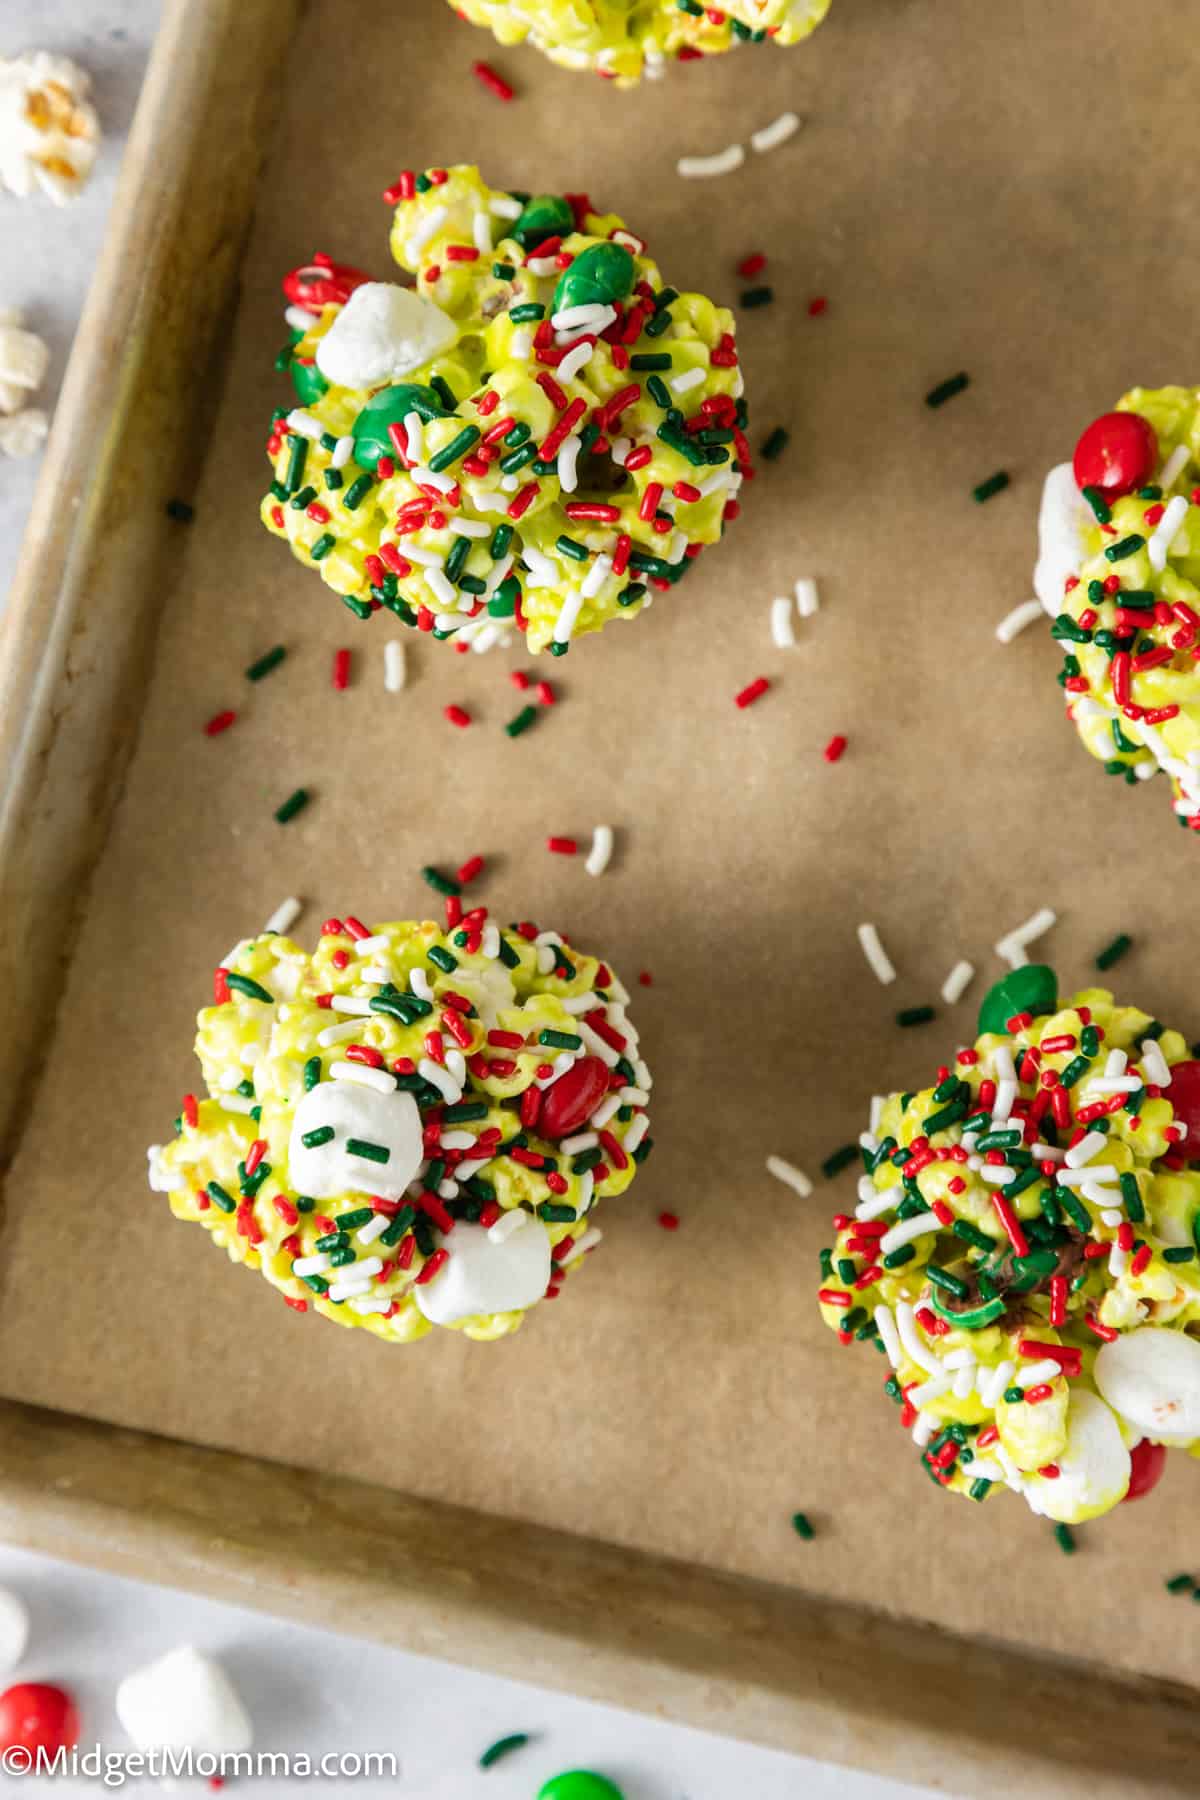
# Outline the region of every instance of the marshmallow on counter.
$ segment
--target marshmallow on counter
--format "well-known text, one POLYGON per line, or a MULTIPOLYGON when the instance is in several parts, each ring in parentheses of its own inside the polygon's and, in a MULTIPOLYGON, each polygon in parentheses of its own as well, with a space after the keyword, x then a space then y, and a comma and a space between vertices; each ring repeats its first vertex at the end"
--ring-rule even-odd
POLYGON ((6 1676, 15 1671, 22 1661, 29 1637, 29 1613, 24 1601, 10 1589, 0 1588, 0 1676, 6 1676))
POLYGON ((1039 554, 1033 578, 1034 591, 1048 615, 1054 619, 1063 609, 1065 580, 1077 572, 1084 555, 1083 532, 1095 520, 1076 484, 1073 465, 1067 462, 1053 467, 1045 479, 1038 522, 1039 554))
POLYGON ((1069 1523, 1081 1522, 1107 1512, 1123 1498, 1130 1484, 1131 1462, 1119 1421, 1106 1402, 1085 1388, 1071 1390, 1067 1416, 1067 1449, 1057 1457, 1058 1478, 1029 1476, 1022 1487, 1024 1496, 1033 1511, 1048 1518, 1069 1523))
POLYGON ((522 1214, 523 1224, 508 1230, 509 1214, 496 1223, 507 1230, 498 1240, 484 1227, 459 1221, 444 1242, 450 1258, 431 1281, 412 1290, 421 1312, 431 1323, 445 1325, 481 1314, 503 1313, 527 1308, 543 1297, 551 1272, 550 1240, 542 1222, 531 1214, 522 1214))
POLYGON ((371 1193, 389 1200, 400 1200, 417 1173, 424 1155, 420 1111, 410 1092, 384 1092, 350 1081, 323 1081, 301 1097, 294 1114, 288 1154, 290 1181, 295 1190, 317 1199, 330 1199, 349 1193, 371 1193), (385 1161, 361 1155, 349 1146, 352 1140, 388 1151, 385 1161), (323 1142, 306 1145, 303 1138, 327 1131, 333 1133, 323 1142))
POLYGON ((0 58, 0 185, 22 199, 39 190, 57 204, 64 204, 81 190, 92 170, 100 143, 99 120, 87 98, 91 77, 71 60, 44 52, 30 52, 12 59, 0 58))
POLYGON ((189 1644, 170 1651, 156 1661, 126 1676, 116 1689, 115 1708, 121 1724, 139 1749, 166 1748, 221 1755, 249 1750, 253 1740, 252 1724, 237 1692, 223 1668, 209 1656, 189 1644))
POLYGON ((358 390, 376 387, 400 378, 427 363, 457 342, 458 329, 454 321, 433 303, 411 289, 388 283, 367 282, 354 291, 316 347, 316 363, 321 373, 331 384, 358 390))
POLYGON ((1094 1383, 1110 1406, 1144 1436, 1169 1444, 1186 1445, 1200 1434, 1200 1342, 1180 1331, 1145 1325, 1102 1345, 1095 1362, 1094 1383))

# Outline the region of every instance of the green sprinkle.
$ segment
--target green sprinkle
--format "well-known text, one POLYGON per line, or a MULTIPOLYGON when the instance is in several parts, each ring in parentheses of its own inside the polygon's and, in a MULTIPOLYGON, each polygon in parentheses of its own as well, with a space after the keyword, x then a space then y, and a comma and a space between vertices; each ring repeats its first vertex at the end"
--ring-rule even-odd
POLYGON ((970 1290, 965 1281, 937 1265, 931 1263, 926 1266, 926 1272, 931 1282, 961 1301, 967 1298, 970 1290))
POLYGON ((374 484, 374 478, 370 474, 362 473, 351 484, 344 496, 344 506, 350 510, 356 510, 359 505, 374 484))
POLYGON ((545 316, 545 307, 540 303, 530 302, 521 304, 509 310, 508 316, 511 321, 517 324, 536 320, 541 321, 545 316))
POLYGON ((449 413, 453 413, 457 410, 458 401, 453 391, 444 377, 437 375, 430 378, 429 386, 433 389, 441 403, 449 413))
POLYGON ((815 1530, 807 1514, 798 1511, 792 1517, 792 1526, 796 1534, 805 1541, 811 1541, 816 1535, 815 1530))
POLYGON ((773 289, 767 284, 744 291, 741 295, 739 304, 746 309, 752 309, 770 305, 774 299, 773 289))
POLYGON ((329 466, 324 472, 323 477, 327 491, 339 491, 344 485, 344 479, 340 470, 329 466))
POLYGON ((310 1091, 320 1083, 322 1075, 322 1062, 320 1056, 314 1055, 305 1062, 303 1076, 304 1086, 306 1092, 310 1091))
POLYGON ((339 1230, 335 1230, 316 1239, 313 1247, 319 1252, 330 1252, 347 1247, 348 1241, 344 1233, 339 1230))
POLYGON ((347 1153, 361 1159, 377 1164, 386 1164, 390 1159, 391 1152, 387 1146, 377 1144, 371 1141, 351 1137, 346 1140, 347 1153))
POLYGON ((537 1209, 539 1216, 545 1221, 551 1223, 574 1222, 578 1216, 574 1208, 568 1205, 549 1202, 542 1202, 537 1209))
POLYGON ((458 968, 458 960, 442 946, 434 945, 429 948, 427 953, 430 960, 444 972, 449 973, 458 968))
POLYGON ((354 1263, 357 1259, 356 1252, 348 1245, 344 1245, 329 1252, 331 1267, 344 1267, 354 1263))
POLYGON ((236 1209, 236 1203, 231 1195, 217 1181, 213 1180, 207 1184, 205 1191, 213 1202, 223 1213, 232 1214, 236 1209))
POLYGON ((858 1160, 858 1145, 848 1144, 838 1149, 822 1162, 821 1170, 824 1178, 831 1179, 858 1160))
POLYGON ((673 365, 671 354, 665 352, 639 353, 630 357, 630 370, 634 372, 663 372, 671 369, 673 365))
POLYGON ((227 981, 229 987, 251 999, 268 1004, 274 1004, 274 998, 265 987, 250 978, 235 972, 228 972, 227 981))
POLYGON ((277 822, 285 825, 309 804, 310 796, 307 790, 298 787, 276 810, 274 816, 277 822))
POLYGON ((1125 955, 1132 946, 1131 936, 1121 932, 1102 950, 1095 957, 1095 966, 1102 971, 1107 971, 1125 955))
POLYGON ((386 1229, 380 1236, 380 1242, 390 1248, 397 1245, 416 1219, 416 1208, 406 1203, 395 1213, 386 1229))
POLYGON ((274 670, 286 657, 287 651, 283 645, 277 645, 251 664, 245 671, 246 678, 253 682, 257 682, 274 670))
POLYGON ((317 489, 309 484, 303 488, 290 500, 289 505, 292 510, 302 511, 317 498, 317 489))
POLYGON ((915 1258, 916 1252, 912 1244, 906 1244, 884 1256, 882 1262, 885 1269, 891 1269, 902 1266, 915 1258))
POLYGON ((995 1248, 995 1241, 969 1220, 960 1219, 955 1221, 953 1228, 955 1235, 977 1248, 990 1252, 995 1248))
POLYGON ((1006 471, 1000 470, 995 473, 979 484, 972 491, 972 497, 978 503, 983 503, 1009 486, 1010 478, 1006 471))
POLYGON ((901 1027, 915 1027, 932 1021, 936 1016, 936 1011, 932 1006, 922 1005, 901 1010, 895 1016, 896 1024, 901 1027))
POLYGON ((1068 1089, 1072 1089, 1087 1072, 1091 1065, 1091 1057, 1082 1054, 1072 1059, 1063 1070, 1060 1077, 1061 1085, 1068 1089))
POLYGON ((959 373, 941 382, 928 392, 925 397, 925 404, 932 409, 938 408, 969 386, 969 376, 965 373, 959 373))
POLYGON ((479 428, 474 425, 467 425, 442 449, 429 459, 427 466, 434 474, 443 472, 468 452, 482 435, 479 428))
POLYGON ((589 553, 586 546, 564 534, 556 539, 556 548, 572 559, 580 562, 588 559, 589 553))
POLYGON ((495 279, 503 281, 510 281, 514 279, 516 272, 514 265, 506 262, 497 261, 492 264, 492 274, 495 279))
POLYGON ((1111 563, 1123 560, 1136 553, 1145 545, 1146 539, 1139 534, 1133 533, 1115 543, 1106 547, 1104 551, 1105 558, 1111 563))
POLYGON ((1192 1591, 1196 1585, 1192 1575, 1185 1573, 1179 1573, 1167 1580, 1164 1585, 1169 1593, 1176 1594, 1192 1591))
POLYGON ((316 540, 311 549, 310 554, 313 561, 318 562, 324 559, 336 545, 336 538, 333 533, 325 532, 316 540))
POLYGON ((486 1102, 464 1101, 446 1107, 443 1112, 443 1121, 448 1124, 479 1120, 485 1118, 489 1112, 486 1102))
POLYGON ((334 1127, 326 1125, 315 1129, 302 1135, 302 1144, 307 1148, 317 1148, 332 1140, 335 1136, 334 1127))
POLYGON ((308 450, 308 439, 298 435, 292 437, 285 483, 288 493, 293 495, 302 485, 308 450))
POLYGON ((489 552, 493 560, 501 560, 507 552, 514 534, 514 527, 506 522, 497 526, 489 545, 489 552))
MULTIPOLYGON (((341 595, 342 602, 361 620, 365 620, 371 616, 371 608, 368 603, 352 595, 341 595)), ((394 598, 383 596, 383 603, 400 616, 410 610, 394 598)), ((415 613, 405 621, 409 623, 415 623, 415 613)))
POLYGON ((531 1741, 530 1734, 524 1733, 513 1733, 496 1741, 483 1752, 479 1758, 479 1768, 488 1769, 508 1755, 523 1747, 531 1741))
POLYGON ((857 1277, 858 1271, 855 1262, 850 1258, 843 1258, 838 1260, 837 1269, 838 1278, 845 1283, 852 1283, 857 1277))
POLYGON ((989 1492, 992 1485, 990 1480, 983 1478, 976 1478, 971 1484, 968 1491, 970 1498, 976 1501, 983 1501, 989 1492))
POLYGON ((1078 1230, 1085 1234, 1090 1233, 1092 1226, 1092 1220, 1087 1208, 1074 1192, 1068 1189, 1058 1189, 1057 1196, 1059 1202, 1078 1230))
POLYGON ((530 705, 525 707, 511 720, 505 726, 505 732, 511 738, 518 737, 534 723, 537 717, 537 708, 530 705))
POLYGON ((1087 502, 1097 522, 1103 525, 1109 523, 1111 519, 1111 510, 1101 489, 1095 486, 1089 485, 1083 487, 1081 491, 1084 498, 1087 502))
POLYGON ((434 866, 424 866, 421 871, 422 879, 440 895, 448 897, 459 897, 462 892, 461 884, 442 874, 434 866))
POLYGON ((781 454, 790 440, 790 433, 784 427, 775 427, 761 446, 760 455, 767 460, 776 460, 781 454))
POLYGON ((665 309, 655 315, 644 327, 644 335, 649 338, 656 338, 664 334, 673 321, 671 313, 665 309))
POLYGON ((1059 1523, 1054 1526, 1054 1535, 1061 1550, 1066 1554, 1073 1554, 1077 1548, 1076 1540, 1069 1526, 1064 1523, 1059 1523))
POLYGON ((316 1273, 300 1278, 308 1288, 319 1296, 324 1296, 328 1291, 330 1284, 326 1279, 316 1273))
POLYGON ((547 1028, 540 1031, 538 1037, 538 1043, 543 1046, 575 1051, 581 1050, 583 1043, 582 1038, 577 1034, 547 1028))
POLYGON ((1195 1259, 1196 1251, 1193 1247, 1175 1246, 1163 1250, 1162 1255, 1165 1262, 1173 1264, 1189 1262, 1195 1259))

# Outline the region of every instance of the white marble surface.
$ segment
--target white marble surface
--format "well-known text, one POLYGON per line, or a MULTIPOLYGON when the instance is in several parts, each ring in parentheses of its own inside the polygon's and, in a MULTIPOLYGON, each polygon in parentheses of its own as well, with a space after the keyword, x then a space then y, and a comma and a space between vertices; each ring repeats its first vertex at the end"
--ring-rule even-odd
MULTIPOLYGON (((20 1678, 62 1681, 79 1695, 84 1719, 83 1742, 117 1750, 128 1743, 113 1714, 114 1685, 122 1674, 187 1640, 221 1655, 245 1696, 261 1748, 322 1753, 328 1750, 395 1750, 403 1772, 400 1781, 354 1783, 351 1791, 425 1800, 531 1800, 543 1780, 565 1767, 591 1766, 610 1774, 630 1800, 726 1800, 740 1793, 761 1800, 899 1800, 918 1791, 687 1730, 659 1718, 635 1716, 218 1604, 93 1573, 0 1546, 0 1582, 23 1594, 33 1610, 33 1636, 20 1678), (475 1767, 479 1752, 495 1739, 517 1729, 536 1733, 536 1741, 485 1776, 475 1767)), ((107 217, 124 138, 160 8, 157 0, 40 0, 36 12, 20 0, 0 0, 0 56, 41 47, 70 55, 91 71, 106 140, 96 173, 84 196, 69 208, 0 196, 0 305, 18 305, 53 348, 50 375, 39 401, 52 409, 107 217)), ((40 458, 25 463, 0 461, 0 597, 9 589, 40 458)), ((268 1777, 252 1784, 260 1800, 300 1794, 305 1784, 268 1777)), ((54 1792, 96 1792, 96 1784, 57 1783, 54 1792)), ((20 1781, 0 1775, 0 1792, 17 1791, 20 1781)), ((130 1782, 127 1793, 153 1790, 130 1782)))

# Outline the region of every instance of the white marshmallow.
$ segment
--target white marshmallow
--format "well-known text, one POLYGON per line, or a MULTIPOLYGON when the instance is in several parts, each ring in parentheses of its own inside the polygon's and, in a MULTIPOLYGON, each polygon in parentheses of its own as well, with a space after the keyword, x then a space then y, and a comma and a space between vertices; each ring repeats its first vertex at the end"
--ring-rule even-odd
POLYGON ((0 1588, 0 1676, 7 1676, 18 1667, 24 1655, 29 1635, 29 1616, 27 1608, 19 1596, 10 1590, 0 1588))
POLYGON ((118 1686, 115 1700, 116 1712, 122 1725, 139 1749, 162 1748, 201 1751, 217 1755, 249 1750, 254 1738, 250 1719, 226 1672, 217 1662, 192 1646, 182 1646, 127 1676, 118 1686))
POLYGON ((458 326, 440 308, 411 289, 388 283, 368 282, 355 290, 315 349, 318 369, 333 384, 359 390, 379 386, 409 374, 455 344, 458 326))
POLYGON ((1070 1395, 1067 1417, 1068 1447, 1056 1460, 1060 1472, 1057 1479, 1028 1475, 1023 1491, 1033 1512, 1064 1523, 1080 1522, 1108 1511, 1124 1497, 1130 1482, 1131 1461, 1117 1417, 1105 1402, 1087 1389, 1073 1388, 1070 1395))
POLYGON ((320 1083, 301 1098, 294 1115, 288 1154, 292 1189, 317 1199, 333 1198, 348 1192, 377 1194, 384 1198, 400 1200, 422 1162, 422 1135, 419 1109, 411 1094, 397 1090, 387 1094, 352 1083, 328 1081, 320 1083), (349 1154, 345 1145, 350 1137, 385 1146, 391 1154, 385 1164, 349 1154), (324 1127, 332 1127, 335 1137, 317 1146, 304 1146, 302 1137, 324 1127))
POLYGON ((1072 464, 1064 463, 1052 468, 1045 480, 1038 523, 1039 555, 1033 578, 1034 590, 1048 615, 1055 618, 1063 609, 1065 579, 1078 571, 1085 549, 1083 533, 1093 520, 1091 512, 1076 486, 1072 464))
POLYGON ((515 1311, 529 1306, 543 1297, 551 1272, 550 1241, 541 1220, 524 1213, 524 1223, 497 1242, 483 1226, 459 1222, 445 1242, 450 1259, 429 1283, 412 1290, 422 1314, 434 1324, 445 1325, 476 1315, 515 1311))
POLYGON ((1098 1389, 1113 1409, 1146 1436, 1166 1442, 1186 1442, 1200 1434, 1200 1343, 1180 1331, 1144 1326, 1103 1344, 1096 1358, 1094 1377, 1098 1389))

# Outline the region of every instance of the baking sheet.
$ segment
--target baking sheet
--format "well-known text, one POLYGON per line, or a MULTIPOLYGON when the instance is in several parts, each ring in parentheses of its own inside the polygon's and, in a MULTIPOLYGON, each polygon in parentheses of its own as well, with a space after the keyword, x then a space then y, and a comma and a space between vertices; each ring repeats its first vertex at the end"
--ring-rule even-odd
POLYGON ((194 526, 181 532, 137 749, 94 887, 48 1061, 8 1180, 0 1312, 0 1389, 21 1399, 531 1521, 1012 1642, 1194 1683, 1191 1634, 1170 1629, 1158 1577, 1185 1563, 1196 1472, 1180 1458, 1155 1500, 1090 1528, 1073 1563, 1016 1500, 971 1509, 935 1495, 880 1390, 882 1363, 837 1349, 811 1303, 817 1249, 849 1180, 802 1204, 760 1172, 770 1149, 810 1167, 860 1129, 870 1091, 924 1077, 972 1028, 969 1004, 920 1034, 896 1031, 894 1008, 932 998, 960 953, 991 967, 986 946, 1044 901, 1064 914, 1052 951, 1065 980, 1088 978, 1091 954, 1122 928, 1137 938, 1121 988, 1195 1036, 1200 1010, 1186 982, 1194 844, 1172 825, 1166 799, 1107 784, 1061 718, 1046 635, 998 648, 994 621, 1027 594, 1040 474, 1127 385, 1180 379, 1198 224, 1174 169, 1189 81, 1169 0, 1143 6, 1135 35, 1083 6, 840 4, 808 47, 739 53, 628 97, 488 44, 434 0, 394 13, 353 1, 311 12, 286 64, 287 116, 265 179, 194 526), (278 276, 318 247, 386 276, 387 211, 376 196, 403 164, 473 159, 507 185, 589 190, 647 236, 667 280, 734 298, 740 257, 765 249, 777 303, 740 318, 755 441, 780 422, 793 433, 785 458, 764 468, 727 543, 647 616, 544 665, 562 704, 513 742, 508 662, 410 642, 411 686, 395 698, 382 692, 383 623, 360 628, 257 524, 266 422, 287 391, 270 366, 280 334, 278 276), (302 936, 340 908, 378 919, 428 911, 419 867, 480 852, 492 867, 483 895, 503 916, 535 915, 655 982, 636 998, 655 1091, 655 1154, 627 1200, 605 1208, 606 1250, 510 1343, 477 1347, 441 1336, 403 1353, 289 1314, 265 1285, 229 1267, 144 1189, 144 1154, 195 1079, 191 1025, 217 955, 294 891, 309 902, 302 936), (675 158, 741 139, 791 106, 807 120, 791 144, 713 184, 683 183, 675 158), (766 607, 801 574, 818 577, 824 606, 790 653, 771 647, 766 607), (543 850, 548 832, 584 834, 601 819, 618 827, 621 854, 601 882, 543 850), (885 994, 862 965, 852 930, 860 916, 878 921, 903 978, 885 994), (521 98, 505 109, 470 80, 480 54, 512 75, 521 98), (290 647, 285 667, 252 690, 239 672, 275 641, 290 647), (973 387, 937 414, 920 396, 962 366, 973 387), (351 691, 332 692, 329 659, 345 643, 357 652, 351 691), (270 813, 299 784, 314 805, 284 830, 270 813), (999 466, 1014 485, 982 509, 969 490, 999 466), (242 713, 235 731, 208 741, 202 721, 225 704, 242 713), (731 696, 759 673, 773 689, 745 714, 731 696), (447 701, 468 705, 476 723, 458 733, 441 716, 447 701), (819 1525, 810 1547, 790 1533, 799 1506, 819 1525), (832 770, 819 751, 836 730, 851 748, 832 770))

